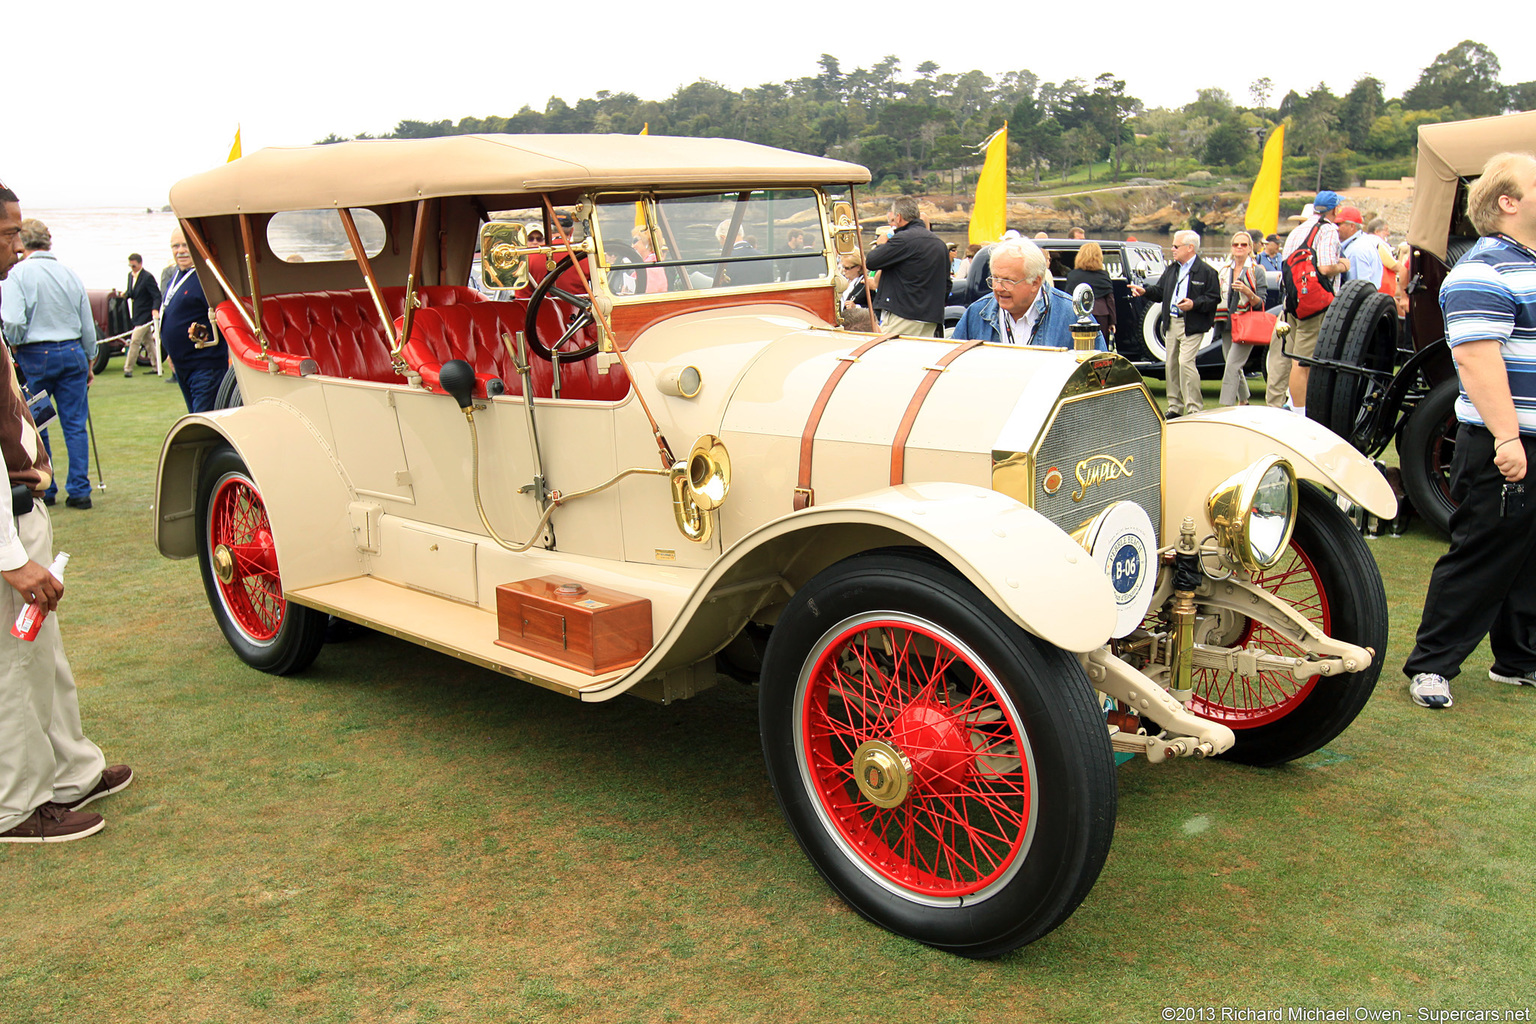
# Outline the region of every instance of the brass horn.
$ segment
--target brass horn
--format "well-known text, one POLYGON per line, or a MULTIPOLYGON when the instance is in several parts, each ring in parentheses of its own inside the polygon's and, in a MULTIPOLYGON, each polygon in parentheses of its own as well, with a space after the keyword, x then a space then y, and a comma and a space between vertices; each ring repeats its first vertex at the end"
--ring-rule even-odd
POLYGON ((687 459, 674 464, 671 471, 671 485, 675 515, 679 530, 689 539, 698 543, 707 543, 713 535, 713 518, 708 514, 722 504, 730 489, 731 465, 729 455, 723 443, 713 435, 703 435, 696 441, 687 459))

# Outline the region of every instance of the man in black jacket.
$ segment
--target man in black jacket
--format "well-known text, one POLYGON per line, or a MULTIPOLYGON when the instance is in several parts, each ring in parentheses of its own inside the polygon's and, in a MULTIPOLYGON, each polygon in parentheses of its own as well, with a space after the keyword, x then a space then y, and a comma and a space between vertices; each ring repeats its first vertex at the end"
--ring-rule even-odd
POLYGON ((1166 348, 1167 417, 1171 419, 1184 414, 1199 412, 1203 407, 1199 373, 1196 367, 1196 355, 1213 323, 1220 296, 1219 273, 1199 256, 1200 236, 1194 231, 1185 230, 1174 233, 1173 260, 1165 269, 1158 282, 1145 288, 1133 285, 1131 293, 1164 303, 1160 321, 1166 348))
POLYGON ((880 324, 883 331, 916 337, 941 337, 945 303, 949 289, 949 256, 945 243, 930 231, 921 220, 916 200, 903 195, 893 203, 887 220, 894 230, 887 242, 867 252, 866 262, 870 271, 881 271, 873 306, 881 315, 880 324))
POLYGON ((151 351, 152 320, 157 318, 161 302, 161 290, 152 275, 144 271, 141 254, 133 253, 128 258, 130 270, 124 295, 131 301, 131 320, 133 331, 128 347, 124 365, 124 377, 132 377, 139 350, 151 351))

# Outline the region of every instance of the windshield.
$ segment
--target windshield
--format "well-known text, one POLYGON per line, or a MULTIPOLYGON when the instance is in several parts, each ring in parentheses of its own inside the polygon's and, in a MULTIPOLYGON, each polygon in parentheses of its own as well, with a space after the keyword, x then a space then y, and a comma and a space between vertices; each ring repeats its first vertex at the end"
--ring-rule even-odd
POLYGON ((600 196, 596 213, 610 292, 617 296, 640 295, 825 280, 829 275, 818 194, 809 188, 676 197, 600 196))

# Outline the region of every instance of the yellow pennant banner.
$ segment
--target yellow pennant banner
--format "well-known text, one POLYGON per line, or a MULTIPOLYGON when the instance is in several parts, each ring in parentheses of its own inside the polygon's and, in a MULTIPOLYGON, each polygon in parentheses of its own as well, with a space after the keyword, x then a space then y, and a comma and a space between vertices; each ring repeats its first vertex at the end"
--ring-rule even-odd
POLYGON ((969 243, 984 245, 999 241, 1007 226, 1006 195, 1007 181, 1007 122, 985 144, 985 160, 978 181, 975 200, 969 227, 969 243))
POLYGON ((1262 236, 1277 233, 1285 127, 1283 123, 1275 128, 1265 145, 1261 168, 1253 185, 1245 217, 1245 227, 1251 231, 1260 232, 1262 236))

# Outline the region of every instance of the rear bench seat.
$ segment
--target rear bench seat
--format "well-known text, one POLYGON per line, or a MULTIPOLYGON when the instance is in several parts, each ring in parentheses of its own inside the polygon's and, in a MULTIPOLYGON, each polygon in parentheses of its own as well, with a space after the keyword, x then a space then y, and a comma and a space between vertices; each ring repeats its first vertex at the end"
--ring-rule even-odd
MULTIPOLYGON (((425 387, 443 394, 440 375, 442 364, 454 358, 466 360, 476 371, 475 395, 486 398, 488 382, 499 378, 508 394, 521 395, 523 386, 503 338, 525 330, 526 302, 519 299, 417 309, 403 352, 407 364, 419 373, 425 387)), ((561 399, 617 402, 629 392, 629 380, 620 365, 611 366, 608 373, 599 373, 594 358, 561 364, 561 399)), ((553 371, 551 362, 531 353, 530 366, 535 398, 553 398, 553 371)), ((541 337, 558 337, 563 309, 556 307, 556 300, 546 300, 541 310, 541 337)))
MULTIPOLYGON (((262 326, 268 342, 268 351, 283 373, 297 375, 310 373, 386 383, 403 383, 392 364, 389 348, 373 299, 367 288, 264 296, 262 303, 262 326), (312 368, 303 364, 312 359, 312 368)), ((253 367, 265 370, 259 344, 230 299, 217 306, 216 316, 219 328, 229 344, 232 356, 253 367)), ((457 286, 426 286, 416 290, 425 308, 451 307, 485 302, 482 295, 471 288, 457 286)), ((389 315, 398 321, 404 310, 405 288, 388 286, 380 291, 389 315)))

